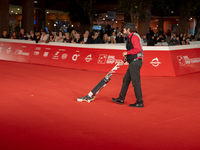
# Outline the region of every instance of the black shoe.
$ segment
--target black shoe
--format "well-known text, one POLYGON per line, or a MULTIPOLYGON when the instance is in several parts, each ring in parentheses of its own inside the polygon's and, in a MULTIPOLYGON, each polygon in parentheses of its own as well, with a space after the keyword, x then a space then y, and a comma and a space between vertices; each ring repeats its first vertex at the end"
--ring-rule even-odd
POLYGON ((143 103, 136 103, 134 104, 129 104, 130 107, 134 107, 143 108, 144 107, 143 103))
POLYGON ((116 98, 112 98, 112 101, 119 104, 123 105, 124 103, 124 99, 120 98, 120 97, 116 98))

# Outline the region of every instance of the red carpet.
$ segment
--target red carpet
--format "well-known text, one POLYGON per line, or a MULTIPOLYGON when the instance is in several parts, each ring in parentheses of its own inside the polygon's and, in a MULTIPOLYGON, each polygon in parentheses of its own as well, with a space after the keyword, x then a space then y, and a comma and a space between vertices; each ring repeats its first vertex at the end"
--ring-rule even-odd
POLYGON ((99 150, 120 150, 124 149, 149 150, 193 150, 200 149, 200 134, 199 130, 200 126, 200 73, 193 74, 176 77, 142 77, 142 86, 145 108, 130 108, 128 105, 135 102, 135 99, 132 86, 130 86, 124 106, 116 104, 111 101, 111 97, 117 97, 121 87, 123 75, 114 74, 110 82, 97 96, 96 101, 89 103, 79 102, 75 101, 77 97, 84 96, 104 77, 106 73, 92 72, 45 66, 4 61, 0 61, 0 150, 76 150, 80 149, 99 150))

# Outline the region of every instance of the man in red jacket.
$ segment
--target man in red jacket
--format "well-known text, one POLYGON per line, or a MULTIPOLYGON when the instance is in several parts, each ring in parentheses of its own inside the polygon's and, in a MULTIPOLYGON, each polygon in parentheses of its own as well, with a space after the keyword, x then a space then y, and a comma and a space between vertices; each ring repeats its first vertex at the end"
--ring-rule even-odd
MULTIPOLYGON (((126 57, 127 57, 127 61, 129 64, 128 70, 127 71, 123 79, 123 82, 121 90, 118 98, 112 98, 112 101, 116 103, 118 103, 122 105, 124 104, 125 97, 130 83, 132 80, 132 86, 133 84, 136 100, 137 98, 136 103, 128 105, 131 107, 137 107, 142 108, 144 107, 142 98, 142 94, 140 76, 140 69, 142 66, 143 61, 143 57, 142 40, 138 34, 134 32, 135 28, 133 23, 125 23, 123 30, 123 33, 128 36, 126 43, 126 47, 127 51, 123 52, 123 56, 126 57)), ((125 63, 123 61, 119 63, 119 66, 121 66, 125 63)))

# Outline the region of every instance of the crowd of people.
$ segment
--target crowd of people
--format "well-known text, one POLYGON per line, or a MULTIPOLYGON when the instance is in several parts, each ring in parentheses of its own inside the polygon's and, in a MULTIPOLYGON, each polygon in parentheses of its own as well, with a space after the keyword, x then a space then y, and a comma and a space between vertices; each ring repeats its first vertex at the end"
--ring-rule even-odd
MULTIPOLYGON (((35 33, 32 29, 29 33, 25 33, 24 29, 21 29, 19 33, 13 32, 12 31, 12 36, 7 35, 7 31, 3 31, 2 37, 1 38, 13 39, 17 39, 34 41, 37 43, 61 42, 65 43, 69 43, 90 44, 97 44, 102 43, 106 44, 119 43, 125 43, 127 38, 124 34, 123 34, 117 30, 113 30, 113 31, 109 33, 107 32, 100 32, 94 31, 93 33, 89 33, 89 31, 85 31, 84 35, 80 35, 76 30, 71 30, 73 31, 64 33, 60 30, 56 35, 56 31, 52 31, 47 34, 46 30, 36 31, 35 33)), ((147 46, 154 46, 159 42, 167 42, 169 46, 178 45, 189 45, 191 41, 195 40, 193 39, 191 34, 182 33, 178 35, 175 32, 171 33, 169 29, 165 35, 162 31, 160 31, 155 34, 151 28, 150 28, 148 33, 142 37, 144 43, 147 43, 147 46)))
POLYGON ((70 32, 62 33, 64 32, 60 31, 56 34, 56 32, 55 31, 51 31, 51 32, 47 34, 46 30, 43 30, 34 32, 33 30, 29 33, 25 33, 24 29, 21 29, 18 35, 16 32, 12 32, 12 36, 7 35, 7 31, 3 31, 3 34, 1 38, 14 39, 28 40, 32 41, 36 41, 36 43, 42 43, 57 42, 70 43, 89 44, 96 44, 103 43, 107 44, 118 43, 123 43, 126 41, 126 37, 120 32, 113 31, 110 36, 108 33, 104 33, 102 34, 96 31, 92 32, 94 33, 89 33, 89 31, 84 31, 86 32, 82 35, 81 35, 74 30, 73 30, 70 32))
MULTIPOLYGON (((151 30, 151 29, 150 27, 149 33, 148 33, 142 37, 144 43, 147 43, 147 46, 153 46, 159 42, 167 42, 169 46, 180 45, 190 45, 190 41, 194 41, 194 37, 192 37, 192 35, 190 33, 188 34, 185 33, 176 34, 176 32, 171 33, 170 30, 167 30, 167 33, 165 34, 164 35, 162 31, 161 31, 156 34, 151 30)), ((200 40, 200 37, 197 39, 200 40)))

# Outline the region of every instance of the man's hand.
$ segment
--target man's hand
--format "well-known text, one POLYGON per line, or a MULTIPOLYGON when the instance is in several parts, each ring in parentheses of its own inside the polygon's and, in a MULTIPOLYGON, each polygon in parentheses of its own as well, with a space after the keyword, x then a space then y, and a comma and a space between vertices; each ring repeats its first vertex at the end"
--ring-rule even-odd
POLYGON ((119 66, 123 66, 124 64, 123 60, 122 62, 121 60, 118 64, 119 66))
POLYGON ((127 54, 127 52, 123 52, 123 56, 126 56, 127 54))

